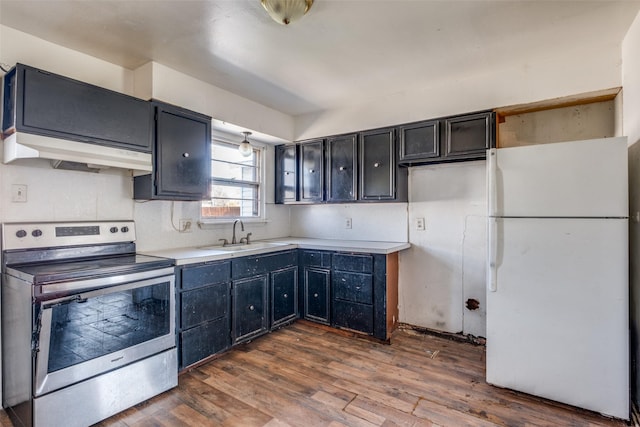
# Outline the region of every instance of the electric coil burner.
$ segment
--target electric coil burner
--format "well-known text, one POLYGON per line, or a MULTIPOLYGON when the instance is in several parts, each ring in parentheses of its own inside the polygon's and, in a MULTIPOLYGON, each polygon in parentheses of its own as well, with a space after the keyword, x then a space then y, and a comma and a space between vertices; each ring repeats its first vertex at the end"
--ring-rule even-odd
POLYGON ((175 344, 175 284, 173 263, 168 259, 135 254, 135 229, 133 221, 105 221, 99 222, 33 223, 6 223, 2 225, 2 361, 3 404, 15 425, 34 426, 88 426, 177 385, 177 358, 175 344))

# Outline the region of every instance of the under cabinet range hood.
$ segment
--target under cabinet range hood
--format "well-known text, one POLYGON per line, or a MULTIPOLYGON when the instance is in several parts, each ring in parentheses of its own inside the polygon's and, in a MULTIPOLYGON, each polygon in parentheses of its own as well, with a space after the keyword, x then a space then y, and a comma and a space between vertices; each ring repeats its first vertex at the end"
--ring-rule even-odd
POLYGON ((133 170, 135 174, 147 174, 152 171, 152 149, 154 112, 150 102, 74 79, 22 64, 17 64, 2 77, 2 114, 3 162, 7 163, 26 158, 43 158, 51 161, 55 168, 91 171, 95 172, 105 168, 115 168, 133 170))
POLYGON ((95 170, 110 168, 130 169, 147 173, 152 171, 152 154, 89 143, 67 140, 45 136, 26 133, 17 132, 5 137, 3 151, 3 163, 10 163, 18 159, 31 158, 42 158, 52 160, 53 167, 80 170, 95 170), (67 161, 87 166, 87 169, 76 167, 66 167, 67 161))

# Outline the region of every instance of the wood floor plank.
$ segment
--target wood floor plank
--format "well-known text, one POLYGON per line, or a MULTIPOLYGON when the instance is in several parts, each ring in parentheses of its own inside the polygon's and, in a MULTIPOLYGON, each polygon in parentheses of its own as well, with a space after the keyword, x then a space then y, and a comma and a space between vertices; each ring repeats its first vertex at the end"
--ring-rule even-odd
MULTIPOLYGON (((485 382, 485 348, 481 346, 408 330, 398 330, 394 334, 390 345, 355 337, 351 332, 332 333, 326 326, 318 327, 308 322, 297 322, 286 327, 236 347, 212 361, 183 373, 177 387, 99 423, 97 427, 190 427, 199 426, 244 427, 371 427, 526 426, 614 426, 621 427, 627 425, 623 421, 606 418, 598 414, 528 395, 492 386, 485 382)), ((0 411, 0 426, 11 425, 4 411, 0 411)))

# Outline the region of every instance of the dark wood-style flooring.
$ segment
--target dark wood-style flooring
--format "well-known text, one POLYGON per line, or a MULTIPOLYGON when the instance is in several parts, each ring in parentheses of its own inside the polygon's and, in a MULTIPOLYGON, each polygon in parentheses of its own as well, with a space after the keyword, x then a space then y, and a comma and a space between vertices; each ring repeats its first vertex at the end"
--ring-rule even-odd
MULTIPOLYGON (((485 347, 406 330, 394 332, 391 346, 334 332, 303 321, 291 325, 233 349, 220 357, 180 375, 178 387, 100 423, 99 427, 152 426, 260 426, 273 427, 296 426, 513 426, 625 426, 625 422, 606 418, 594 413, 487 385, 484 380, 485 347)), ((3 426, 10 424, 3 412, 0 419, 3 426)))

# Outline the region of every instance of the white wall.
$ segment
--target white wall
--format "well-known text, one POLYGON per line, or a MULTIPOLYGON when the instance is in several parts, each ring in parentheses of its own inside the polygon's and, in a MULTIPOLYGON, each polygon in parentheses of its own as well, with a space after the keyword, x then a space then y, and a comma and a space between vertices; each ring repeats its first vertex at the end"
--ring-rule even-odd
POLYGON ((636 213, 640 211, 640 58, 638 54, 640 50, 640 13, 635 19, 624 40, 622 52, 623 73, 622 71, 623 89, 623 133, 628 136, 629 148, 629 161, 630 223, 630 299, 631 331, 632 379, 633 399, 636 403, 640 403, 640 397, 638 391, 640 383, 640 224, 634 219, 636 213))
POLYGON ((454 333, 461 332, 478 336, 485 336, 485 290, 486 216, 485 161, 473 161, 411 168, 409 178, 410 191, 409 212, 409 241, 413 246, 402 254, 400 260, 400 321, 410 324, 454 333), (477 310, 467 310, 463 303, 472 297, 481 303, 477 310), (424 231, 417 230, 415 224, 417 218, 425 218, 426 227, 424 231))
POLYGON ((329 239, 360 240, 398 242, 406 242, 408 233, 407 226, 407 203, 363 203, 358 204, 299 205, 291 207, 291 236, 300 237, 309 237, 329 239), (352 218, 352 229, 346 229, 344 225, 347 218, 352 218))
POLYGON ((620 86, 621 80, 620 46, 601 45, 594 42, 588 47, 565 52, 558 56, 551 56, 547 53, 527 57, 526 62, 514 63, 503 69, 481 67, 486 71, 478 73, 474 70, 453 70, 451 75, 437 81, 425 81, 424 85, 410 88, 383 98, 363 100, 330 111, 296 117, 296 140, 373 128, 480 110, 545 100, 620 86))

